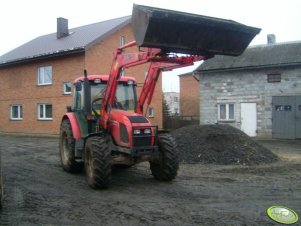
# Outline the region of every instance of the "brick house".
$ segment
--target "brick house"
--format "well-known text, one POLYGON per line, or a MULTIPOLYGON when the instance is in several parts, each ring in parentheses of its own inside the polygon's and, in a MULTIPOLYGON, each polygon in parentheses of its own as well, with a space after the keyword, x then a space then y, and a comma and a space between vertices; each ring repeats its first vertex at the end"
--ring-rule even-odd
POLYGON ((199 117, 200 113, 200 99, 199 94, 200 96, 199 84, 198 77, 194 76, 194 75, 191 71, 190 73, 186 73, 178 75, 179 76, 180 86, 180 115, 184 117, 188 116, 199 117))
MULTIPOLYGON (((0 112, 1 116, 0 121, 0 132, 11 133, 40 134, 51 134, 56 135, 59 133, 60 121, 66 110, 67 105, 72 105, 72 84, 76 77, 83 76, 83 70, 87 68, 88 74, 108 74, 110 69, 114 50, 121 45, 134 39, 131 27, 131 17, 127 16, 75 28, 68 30, 68 20, 62 18, 58 18, 57 23, 57 32, 39 37, 5 54, 0 57, 0 112)), ((150 119, 152 123, 157 124, 162 128, 162 81, 160 77, 156 88, 152 103, 149 109, 151 113, 150 119)), ((148 64, 125 70, 125 75, 134 76, 139 84, 143 84, 148 64)), ((141 87, 136 88, 139 96, 141 87)), ((137 52, 137 47, 132 49, 137 52)))
POLYGON ((217 56, 205 62, 194 72, 199 75, 200 83, 200 124, 226 123, 235 126, 251 136, 257 136, 263 138, 277 138, 294 139, 301 138, 301 42, 278 43, 272 42, 264 45, 249 47, 240 57, 217 56))

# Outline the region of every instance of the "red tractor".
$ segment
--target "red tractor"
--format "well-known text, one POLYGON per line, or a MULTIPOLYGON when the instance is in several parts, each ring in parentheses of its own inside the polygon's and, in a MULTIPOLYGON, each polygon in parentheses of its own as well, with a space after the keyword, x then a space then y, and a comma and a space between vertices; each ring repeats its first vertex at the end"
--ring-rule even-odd
POLYGON ((151 124, 145 115, 148 106, 151 102, 157 80, 161 72, 191 65, 196 61, 205 60, 217 54, 230 55, 240 55, 260 30, 231 21, 143 6, 134 5, 132 19, 134 34, 136 40, 116 49, 109 75, 87 75, 86 70, 84 76, 77 79, 74 84, 74 99, 73 108, 69 107, 61 122, 59 146, 62 166, 65 171, 75 173, 81 171, 85 167, 88 184, 93 188, 107 188, 110 183, 112 166, 119 165, 127 167, 145 161, 149 161, 151 171, 154 177, 161 181, 170 181, 176 177, 179 165, 179 160, 176 142, 167 131, 161 130, 151 124), (137 83, 134 77, 121 77, 121 70, 139 65, 150 63, 147 76, 139 97, 137 97, 136 90, 137 83), (139 46, 139 51, 132 53, 124 51, 139 46), (180 57, 178 53, 184 53, 180 57))

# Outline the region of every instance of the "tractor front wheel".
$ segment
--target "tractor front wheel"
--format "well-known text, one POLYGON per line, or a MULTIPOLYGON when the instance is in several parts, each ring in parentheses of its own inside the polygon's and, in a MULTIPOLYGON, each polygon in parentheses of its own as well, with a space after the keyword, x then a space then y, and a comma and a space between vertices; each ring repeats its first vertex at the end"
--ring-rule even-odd
POLYGON ((159 134, 158 138, 159 154, 159 160, 153 161, 150 162, 150 168, 155 179, 159 180, 160 181, 170 181, 174 179, 176 177, 179 166, 179 162, 178 151, 174 138, 169 134, 165 133, 167 134, 159 134))
POLYGON ((62 123, 60 129, 59 148, 61 160, 61 163, 64 170, 71 173, 77 173, 81 171, 83 167, 83 162, 77 162, 74 157, 75 153, 75 140, 73 136, 71 125, 68 119, 64 119, 62 123))
POLYGON ((89 186, 95 189, 98 188, 103 189, 108 187, 110 183, 111 179, 111 153, 106 138, 101 136, 94 136, 96 137, 91 137, 86 141, 85 150, 85 167, 87 179, 89 186))

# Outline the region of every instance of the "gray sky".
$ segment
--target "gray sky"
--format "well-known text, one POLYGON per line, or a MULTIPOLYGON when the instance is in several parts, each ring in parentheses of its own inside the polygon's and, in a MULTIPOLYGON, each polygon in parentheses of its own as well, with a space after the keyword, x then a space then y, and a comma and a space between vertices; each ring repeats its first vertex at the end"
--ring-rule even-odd
MULTIPOLYGON (((1 36, 0 49, 0 55, 1 55, 39 36, 51 33, 56 32, 56 17, 63 17, 69 19, 69 28, 71 28, 131 14, 133 3, 181 11, 233 20, 251 26, 262 28, 261 32, 253 41, 250 45, 262 44, 266 43, 266 36, 271 33, 276 34, 276 42, 283 42, 301 40, 301 18, 300 14, 301 4, 301 0, 112 0, 108 1, 96 0, 86 0, 82 1, 70 0, 1 0, 0 21, 1 36)), ((173 75, 165 76, 165 83, 169 83, 163 87, 165 91, 178 91, 177 80, 174 75, 181 72, 172 72, 173 75)))

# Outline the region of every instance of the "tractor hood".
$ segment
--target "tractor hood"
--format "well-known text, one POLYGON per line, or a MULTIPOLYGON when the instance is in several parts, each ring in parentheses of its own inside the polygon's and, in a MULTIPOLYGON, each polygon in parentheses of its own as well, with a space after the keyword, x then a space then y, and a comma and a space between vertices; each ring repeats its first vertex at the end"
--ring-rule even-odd
POLYGON ((112 109, 110 112, 110 123, 113 124, 117 123, 122 123, 127 125, 131 124, 137 126, 150 126, 151 124, 146 117, 143 116, 139 114, 137 114, 133 112, 116 109, 112 109))
MULTIPOLYGON (((133 138, 134 134, 134 132, 139 130, 140 132, 147 128, 149 129, 152 127, 148 119, 141 115, 137 114, 133 112, 125 111, 124 110, 112 109, 110 112, 110 117, 109 121, 110 125, 109 127, 111 131, 110 131, 116 144, 123 147, 136 147, 135 139, 133 138)), ((153 136, 152 134, 148 134, 148 140, 151 141, 153 136)), ((144 146, 146 145, 150 145, 152 143, 145 143, 144 146)), ((153 133, 154 135, 154 130, 153 133)))
POLYGON ((255 36, 259 33, 261 29, 244 25, 231 20, 210 17, 163 9, 133 4, 132 21, 133 30, 137 45, 140 47, 160 48, 164 52, 182 53, 191 54, 203 55, 207 56, 222 55, 238 56, 244 51, 255 36))

